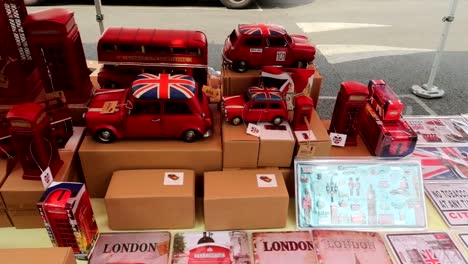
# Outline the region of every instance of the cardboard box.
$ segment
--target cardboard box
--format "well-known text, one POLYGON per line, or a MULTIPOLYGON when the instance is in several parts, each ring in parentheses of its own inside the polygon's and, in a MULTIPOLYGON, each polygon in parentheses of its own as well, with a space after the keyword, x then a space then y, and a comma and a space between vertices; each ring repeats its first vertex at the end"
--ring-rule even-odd
MULTIPOLYGON (((104 144, 96 142, 89 136, 85 137, 80 149, 79 154, 88 190, 91 197, 96 198, 102 198, 104 197, 112 175, 114 171, 120 170, 143 169, 169 169, 174 168, 194 170, 196 175, 202 176, 204 171, 212 171, 221 170, 222 166, 222 148, 220 128, 220 116, 218 111, 213 114, 214 120, 214 132, 212 136, 192 143, 187 143, 180 140, 119 140, 110 144, 104 144)), ((200 181, 198 186, 202 186, 200 181)))
POLYGON ((101 63, 100 65, 98 61, 91 60, 87 60, 87 65, 90 71, 91 71, 90 78, 91 82, 93 85, 94 89, 99 89, 100 87, 99 83, 98 82, 98 74, 101 69, 103 65, 101 63))
POLYGON ((0 228, 3 227, 11 227, 12 225, 12 224, 9 217, 8 216, 7 212, 3 209, 0 209, 0 228))
POLYGON ((8 249, 0 249, 0 259, 6 263, 11 264, 71 264, 75 264, 77 263, 74 257, 73 252, 71 248, 65 248, 30 248, 26 249, 22 248, 8 249))
POLYGON ((237 126, 232 125, 224 121, 222 126, 223 156, 223 168, 257 168, 259 146, 260 148, 260 141, 258 137, 253 136, 246 133, 246 126, 243 125, 237 126))
POLYGON ((282 172, 286 187, 288 191, 289 196, 292 198, 296 197, 295 196, 295 181, 294 177, 295 177, 294 173, 294 169, 287 167, 289 168, 280 168, 281 173, 282 172))
POLYGON ((16 227, 16 229, 23 229, 40 228, 44 228, 44 224, 40 215, 40 214, 37 209, 33 209, 35 210, 7 210, 8 215, 11 219, 12 225, 16 227))
POLYGON ((285 226, 288 214, 288 208, 289 198, 281 171, 277 169, 270 170, 238 170, 214 172, 206 172, 204 176, 204 217, 206 230, 223 230, 273 228, 281 228, 285 226))
POLYGON ((309 64, 308 69, 312 69, 315 70, 312 87, 311 88, 307 93, 313 100, 315 109, 317 109, 318 101, 321 89, 323 78, 319 71, 319 69, 313 64, 309 64))
POLYGON ((190 170, 184 170, 173 169, 169 170, 123 170, 114 172, 105 197, 105 203, 107 211, 109 227, 116 230, 155 229, 168 229, 193 228, 195 221, 195 178, 194 171, 190 170))
POLYGON ((294 132, 297 143, 296 142, 295 157, 298 158, 309 158, 323 156, 329 156, 331 148, 331 141, 328 133, 317 112, 313 109, 309 125, 311 130, 305 131, 296 131, 294 132))
MULTIPOLYGON (((16 165, 17 160, 15 159, 0 159, 0 187, 2 186, 5 181, 7 177, 11 172, 11 171, 16 165)), ((6 209, 3 199, 0 194, 0 210, 5 209, 6 209)))
MULTIPOLYGON (((365 144, 360 136, 358 136, 357 139, 357 145, 355 146, 350 146, 342 147, 332 146, 330 151, 330 155, 328 156, 335 157, 361 157, 372 156, 367 148, 365 144)), ((329 127, 330 125, 330 120, 321 120, 325 127, 329 127)))
POLYGON ((291 164, 295 146, 295 139, 292 130, 287 122, 283 122, 280 126, 275 126, 270 123, 258 123, 260 130, 260 145, 258 161, 258 167, 289 167, 291 164))
POLYGON ((244 73, 239 73, 232 70, 226 67, 223 67, 222 74, 222 96, 238 95, 243 93, 250 87, 255 86, 259 86, 260 82, 261 72, 260 70, 250 70, 244 73))
MULTIPOLYGON (((23 174, 23 170, 20 164, 18 163, 0 189, 1 194, 5 203, 6 207, 9 211, 26 210, 33 210, 37 211, 36 204, 42 195, 44 191, 41 181, 31 180, 26 180, 22 178, 23 174)), ((69 152, 60 152, 60 156, 64 163, 57 175, 54 177, 54 181, 77 181, 79 177, 77 166, 78 162, 73 159, 75 153, 69 152)))

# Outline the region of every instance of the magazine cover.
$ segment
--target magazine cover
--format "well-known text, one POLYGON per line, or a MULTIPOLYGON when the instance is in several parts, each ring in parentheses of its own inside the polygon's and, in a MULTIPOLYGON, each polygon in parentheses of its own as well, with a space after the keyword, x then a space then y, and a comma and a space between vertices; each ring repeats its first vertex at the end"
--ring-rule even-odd
POLYGON ((449 227, 468 227, 468 181, 454 181, 450 182, 426 182, 424 185, 427 195, 434 205, 449 227))
POLYGON ((388 234, 387 238, 395 256, 395 259, 401 264, 463 264, 467 263, 462 254, 447 233, 441 232, 433 232, 429 233, 410 233, 388 234))
POLYGON ((468 179, 468 146, 464 147, 428 147, 418 146, 409 157, 420 159, 421 161, 424 180, 445 180, 468 179))
POLYGON ((417 161, 394 161, 345 159, 335 160, 296 161, 295 171, 296 175, 296 205, 297 225, 299 229, 322 228, 332 229, 353 228, 379 229, 386 228, 426 228, 426 221, 425 204, 420 165, 417 161))
POLYGON ((106 264, 127 263, 150 264, 167 264, 168 260, 170 241, 170 232, 133 232, 131 233, 101 233, 92 253, 89 263, 92 264, 106 264))
POLYGON ((461 116, 405 116, 404 118, 418 135, 418 139, 417 144, 433 145, 443 144, 444 145, 451 144, 456 145, 468 143, 468 122, 461 116))
POLYGON ((317 253, 317 257, 320 264, 335 263, 358 264, 373 264, 377 263, 382 264, 392 264, 391 258, 387 251, 383 240, 378 233, 374 232, 337 231, 329 230, 313 230, 313 243, 317 253))
POLYGON ((468 233, 459 233, 458 235, 462 243, 466 250, 468 250, 468 233))
POLYGON ((194 232, 178 233, 174 236, 172 264, 176 264, 250 264, 251 262, 249 247, 248 236, 246 232, 240 231, 222 231, 218 232, 194 232))
POLYGON ((275 264, 279 263, 310 264, 318 263, 313 245, 311 232, 305 231, 300 231, 296 232, 265 232, 253 233, 253 240, 255 264, 275 264))

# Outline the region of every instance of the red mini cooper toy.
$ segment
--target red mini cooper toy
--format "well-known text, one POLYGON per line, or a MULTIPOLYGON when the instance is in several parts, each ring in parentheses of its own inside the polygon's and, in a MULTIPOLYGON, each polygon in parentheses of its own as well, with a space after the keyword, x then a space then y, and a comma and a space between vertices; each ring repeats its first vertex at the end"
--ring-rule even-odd
POLYGON ((231 66, 235 71, 244 72, 250 68, 255 69, 261 68, 261 66, 274 65, 279 65, 289 67, 306 68, 308 64, 314 60, 316 49, 309 43, 308 38, 304 35, 289 35, 283 27, 277 25, 261 24, 242 24, 235 28, 226 40, 223 51, 223 63, 231 66))
POLYGON ((238 125, 242 123, 242 121, 247 122, 262 122, 269 121, 276 125, 282 124, 283 120, 287 120, 288 115, 287 106, 281 92, 275 89, 271 89, 255 87, 250 87, 244 95, 222 97, 222 107, 227 121, 234 125, 238 125))
POLYGON ((118 138, 181 138, 187 142, 191 142, 201 137, 208 137, 211 133, 212 121, 207 98, 204 94, 198 98, 195 81, 192 77, 185 75, 177 75, 161 74, 157 75, 147 74, 139 74, 130 89, 116 89, 97 92, 91 102, 86 117, 86 125, 98 142, 109 143, 118 138))

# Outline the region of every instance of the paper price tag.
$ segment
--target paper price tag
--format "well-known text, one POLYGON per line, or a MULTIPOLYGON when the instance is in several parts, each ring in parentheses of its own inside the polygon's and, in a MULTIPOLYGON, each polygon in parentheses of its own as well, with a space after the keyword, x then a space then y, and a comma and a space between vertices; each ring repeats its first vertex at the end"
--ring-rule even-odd
POLYGON ((332 146, 335 146, 344 147, 346 142, 347 135, 345 134, 334 133, 330 133, 330 137, 332 146))
POLYGON ((184 173, 182 172, 166 172, 164 176, 164 185, 183 185, 184 183, 184 173))
POLYGON ((47 189, 49 185, 53 182, 53 176, 51 172, 50 167, 47 167, 46 170, 44 170, 40 176, 42 184, 43 184, 44 189, 47 189))
POLYGON ((257 174, 257 183, 258 187, 262 188, 277 187, 276 175, 274 174, 257 174))
POLYGON ((261 133, 260 131, 260 127, 259 126, 252 123, 249 123, 247 127, 246 133, 257 137, 260 137, 261 133))

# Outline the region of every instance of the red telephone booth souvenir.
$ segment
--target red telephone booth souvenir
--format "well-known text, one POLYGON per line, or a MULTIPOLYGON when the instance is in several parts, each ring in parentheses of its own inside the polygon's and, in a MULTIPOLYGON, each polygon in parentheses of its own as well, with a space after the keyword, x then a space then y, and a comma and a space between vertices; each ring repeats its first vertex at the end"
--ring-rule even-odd
POLYGON ((29 45, 26 38, 22 24, 28 14, 23 0, 0 0, 0 104, 5 104, 9 105, 29 101, 33 101, 43 89, 38 71, 33 63, 29 45))
POLYGON ((49 121, 44 107, 35 103, 26 103, 13 106, 7 114, 7 118, 11 125, 10 131, 12 136, 13 146, 15 152, 19 158, 24 171, 23 178, 40 180, 41 173, 49 167, 53 176, 58 172, 63 163, 59 155, 55 141, 53 138, 49 121))
POLYGON ((92 90, 92 84, 90 80, 85 56, 79 31, 75 21, 73 12, 59 8, 54 8, 36 12, 28 15, 24 23, 26 34, 31 47, 32 56, 39 70, 44 87, 48 93, 56 91, 63 91, 68 103, 83 103, 89 101, 92 90))
POLYGON ((352 81, 341 82, 341 87, 337 97, 329 130, 329 132, 345 134, 347 135, 346 144, 347 146, 352 145, 356 145, 357 143, 358 130, 363 111, 368 101, 369 96, 368 87, 361 83, 352 81))
POLYGON ((313 101, 310 97, 303 95, 295 98, 295 107, 293 120, 292 125, 293 130, 296 131, 305 130, 309 130, 309 128, 307 122, 310 122, 311 117, 314 106, 313 101))

